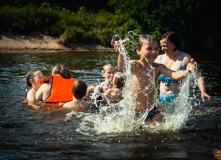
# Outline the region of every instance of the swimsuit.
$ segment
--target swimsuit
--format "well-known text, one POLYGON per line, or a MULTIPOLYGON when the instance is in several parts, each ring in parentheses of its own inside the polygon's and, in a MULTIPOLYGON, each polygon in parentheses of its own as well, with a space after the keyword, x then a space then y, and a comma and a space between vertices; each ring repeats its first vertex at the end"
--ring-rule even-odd
MULTIPOLYGON (((165 82, 165 86, 170 86, 170 83, 171 81, 176 83, 180 81, 178 80, 177 80, 164 76, 166 75, 161 74, 158 79, 160 81, 161 81, 165 82)), ((177 71, 182 70, 184 70, 182 68, 182 64, 183 58, 185 54, 184 52, 183 55, 182 54, 180 65, 177 71)), ((162 55, 160 63, 162 64, 163 56, 165 55, 162 55)))
MULTIPOLYGON (((177 97, 178 97, 178 93, 159 93, 159 98, 161 102, 165 103, 166 101, 169 102, 170 102, 177 97)), ((165 76, 166 75, 161 74, 158 79, 160 81, 165 82, 165 86, 170 86, 170 82, 178 83, 179 81, 180 80, 176 80, 165 76)), ((183 70, 182 67, 183 58, 186 53, 182 53, 184 54, 182 55, 180 65, 177 71, 182 70, 183 70)), ((164 54, 163 56, 162 54, 160 63, 162 64, 164 54)))
POLYGON ((159 93, 159 98, 162 103, 169 102, 170 102, 177 97, 178 97, 178 93, 159 93))
MULTIPOLYGON (((160 113, 156 106, 148 113, 148 114, 145 120, 146 121, 144 122, 149 121, 153 119, 155 115, 160 113)), ((140 112, 136 112, 138 113, 135 113, 135 120, 137 120, 137 118, 141 117, 140 112)))

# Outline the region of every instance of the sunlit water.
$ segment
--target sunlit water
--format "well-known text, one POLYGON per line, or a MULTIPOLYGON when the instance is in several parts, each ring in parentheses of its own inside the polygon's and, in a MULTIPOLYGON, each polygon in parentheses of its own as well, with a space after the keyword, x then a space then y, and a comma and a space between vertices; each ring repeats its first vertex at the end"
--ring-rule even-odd
MULTIPOLYGON (((220 136, 221 126, 221 89, 219 84, 220 80, 221 66, 219 62, 220 57, 218 53, 190 53, 196 59, 206 81, 207 92, 213 96, 213 103, 203 103, 200 98, 200 93, 197 87, 190 89, 196 97, 193 96, 194 102, 190 104, 185 98, 177 99, 177 103, 176 110, 171 113, 165 114, 165 122, 157 126, 148 126, 142 129, 134 129, 131 123, 134 117, 132 113, 128 112, 128 108, 123 108, 111 110, 107 108, 102 108, 102 112, 97 111, 90 113, 79 113, 73 112, 69 113, 61 108, 45 108, 36 110, 22 102, 25 94, 25 76, 28 71, 34 69, 40 69, 43 73, 45 77, 49 75, 53 66, 58 63, 63 64, 71 70, 73 77, 83 80, 88 84, 101 82, 104 80, 101 74, 101 71, 104 64, 110 63, 117 66, 117 54, 113 52, 66 52, 62 53, 44 53, 34 54, 28 53, 4 54, 0 54, 0 117, 0 132, 1 144, 0 159, 7 159, 88 159, 167 159, 214 159, 213 149, 221 149, 221 140, 220 136)), ((113 106, 124 106, 130 104, 130 99, 126 95, 126 99, 117 104, 113 106)), ((130 59, 139 59, 134 52, 130 54, 130 59)), ((184 86, 183 92, 188 93, 189 88, 184 86)))

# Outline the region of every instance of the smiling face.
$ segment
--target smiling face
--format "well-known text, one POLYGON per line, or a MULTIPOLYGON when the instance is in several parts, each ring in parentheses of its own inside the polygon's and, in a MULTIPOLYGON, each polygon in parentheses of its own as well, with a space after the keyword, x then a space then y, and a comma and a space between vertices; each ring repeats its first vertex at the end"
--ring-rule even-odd
POLYGON ((44 82, 44 77, 41 71, 36 71, 34 74, 34 79, 30 79, 30 83, 31 83, 34 88, 35 86, 35 89, 38 89, 44 82))
POLYGON ((142 60, 146 60, 150 63, 154 63, 155 60, 159 54, 159 48, 157 42, 158 41, 151 41, 145 40, 145 41, 142 45, 141 49, 139 50, 137 50, 138 55, 140 55, 140 59, 142 60))
POLYGON ((108 81, 113 81, 113 79, 115 72, 115 68, 111 65, 105 65, 103 71, 103 73, 102 74, 105 79, 108 79, 108 81))
POLYGON ((167 54, 169 56, 173 55, 174 50, 175 46, 175 45, 168 40, 168 38, 163 38, 165 39, 160 40, 161 48, 162 46, 161 50, 165 52, 165 54, 167 54))

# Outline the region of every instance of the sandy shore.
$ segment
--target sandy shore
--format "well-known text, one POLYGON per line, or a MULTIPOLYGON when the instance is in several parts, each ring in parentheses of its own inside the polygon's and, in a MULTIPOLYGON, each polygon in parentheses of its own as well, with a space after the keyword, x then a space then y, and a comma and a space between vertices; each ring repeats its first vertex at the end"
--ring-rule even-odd
POLYGON ((59 38, 52 37, 44 35, 37 33, 30 34, 29 36, 19 35, 14 35, 10 33, 1 33, 0 38, 0 52, 5 53, 24 52, 53 52, 72 51, 111 51, 111 48, 105 47, 98 44, 82 45, 71 44, 67 46, 62 45, 58 43, 59 39, 59 38))

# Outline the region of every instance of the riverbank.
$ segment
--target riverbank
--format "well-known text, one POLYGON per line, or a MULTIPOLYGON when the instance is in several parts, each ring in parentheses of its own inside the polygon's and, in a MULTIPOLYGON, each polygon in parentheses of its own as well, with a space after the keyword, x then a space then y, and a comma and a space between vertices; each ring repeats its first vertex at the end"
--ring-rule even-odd
POLYGON ((77 44, 70 44, 66 46, 61 44, 59 44, 59 38, 47 36, 48 35, 43 35, 39 33, 33 33, 27 36, 25 35, 14 35, 10 33, 1 33, 0 38, 0 52, 3 53, 25 52, 54 52, 73 51, 109 51, 113 50, 111 48, 102 46, 98 44, 81 45, 77 44))

